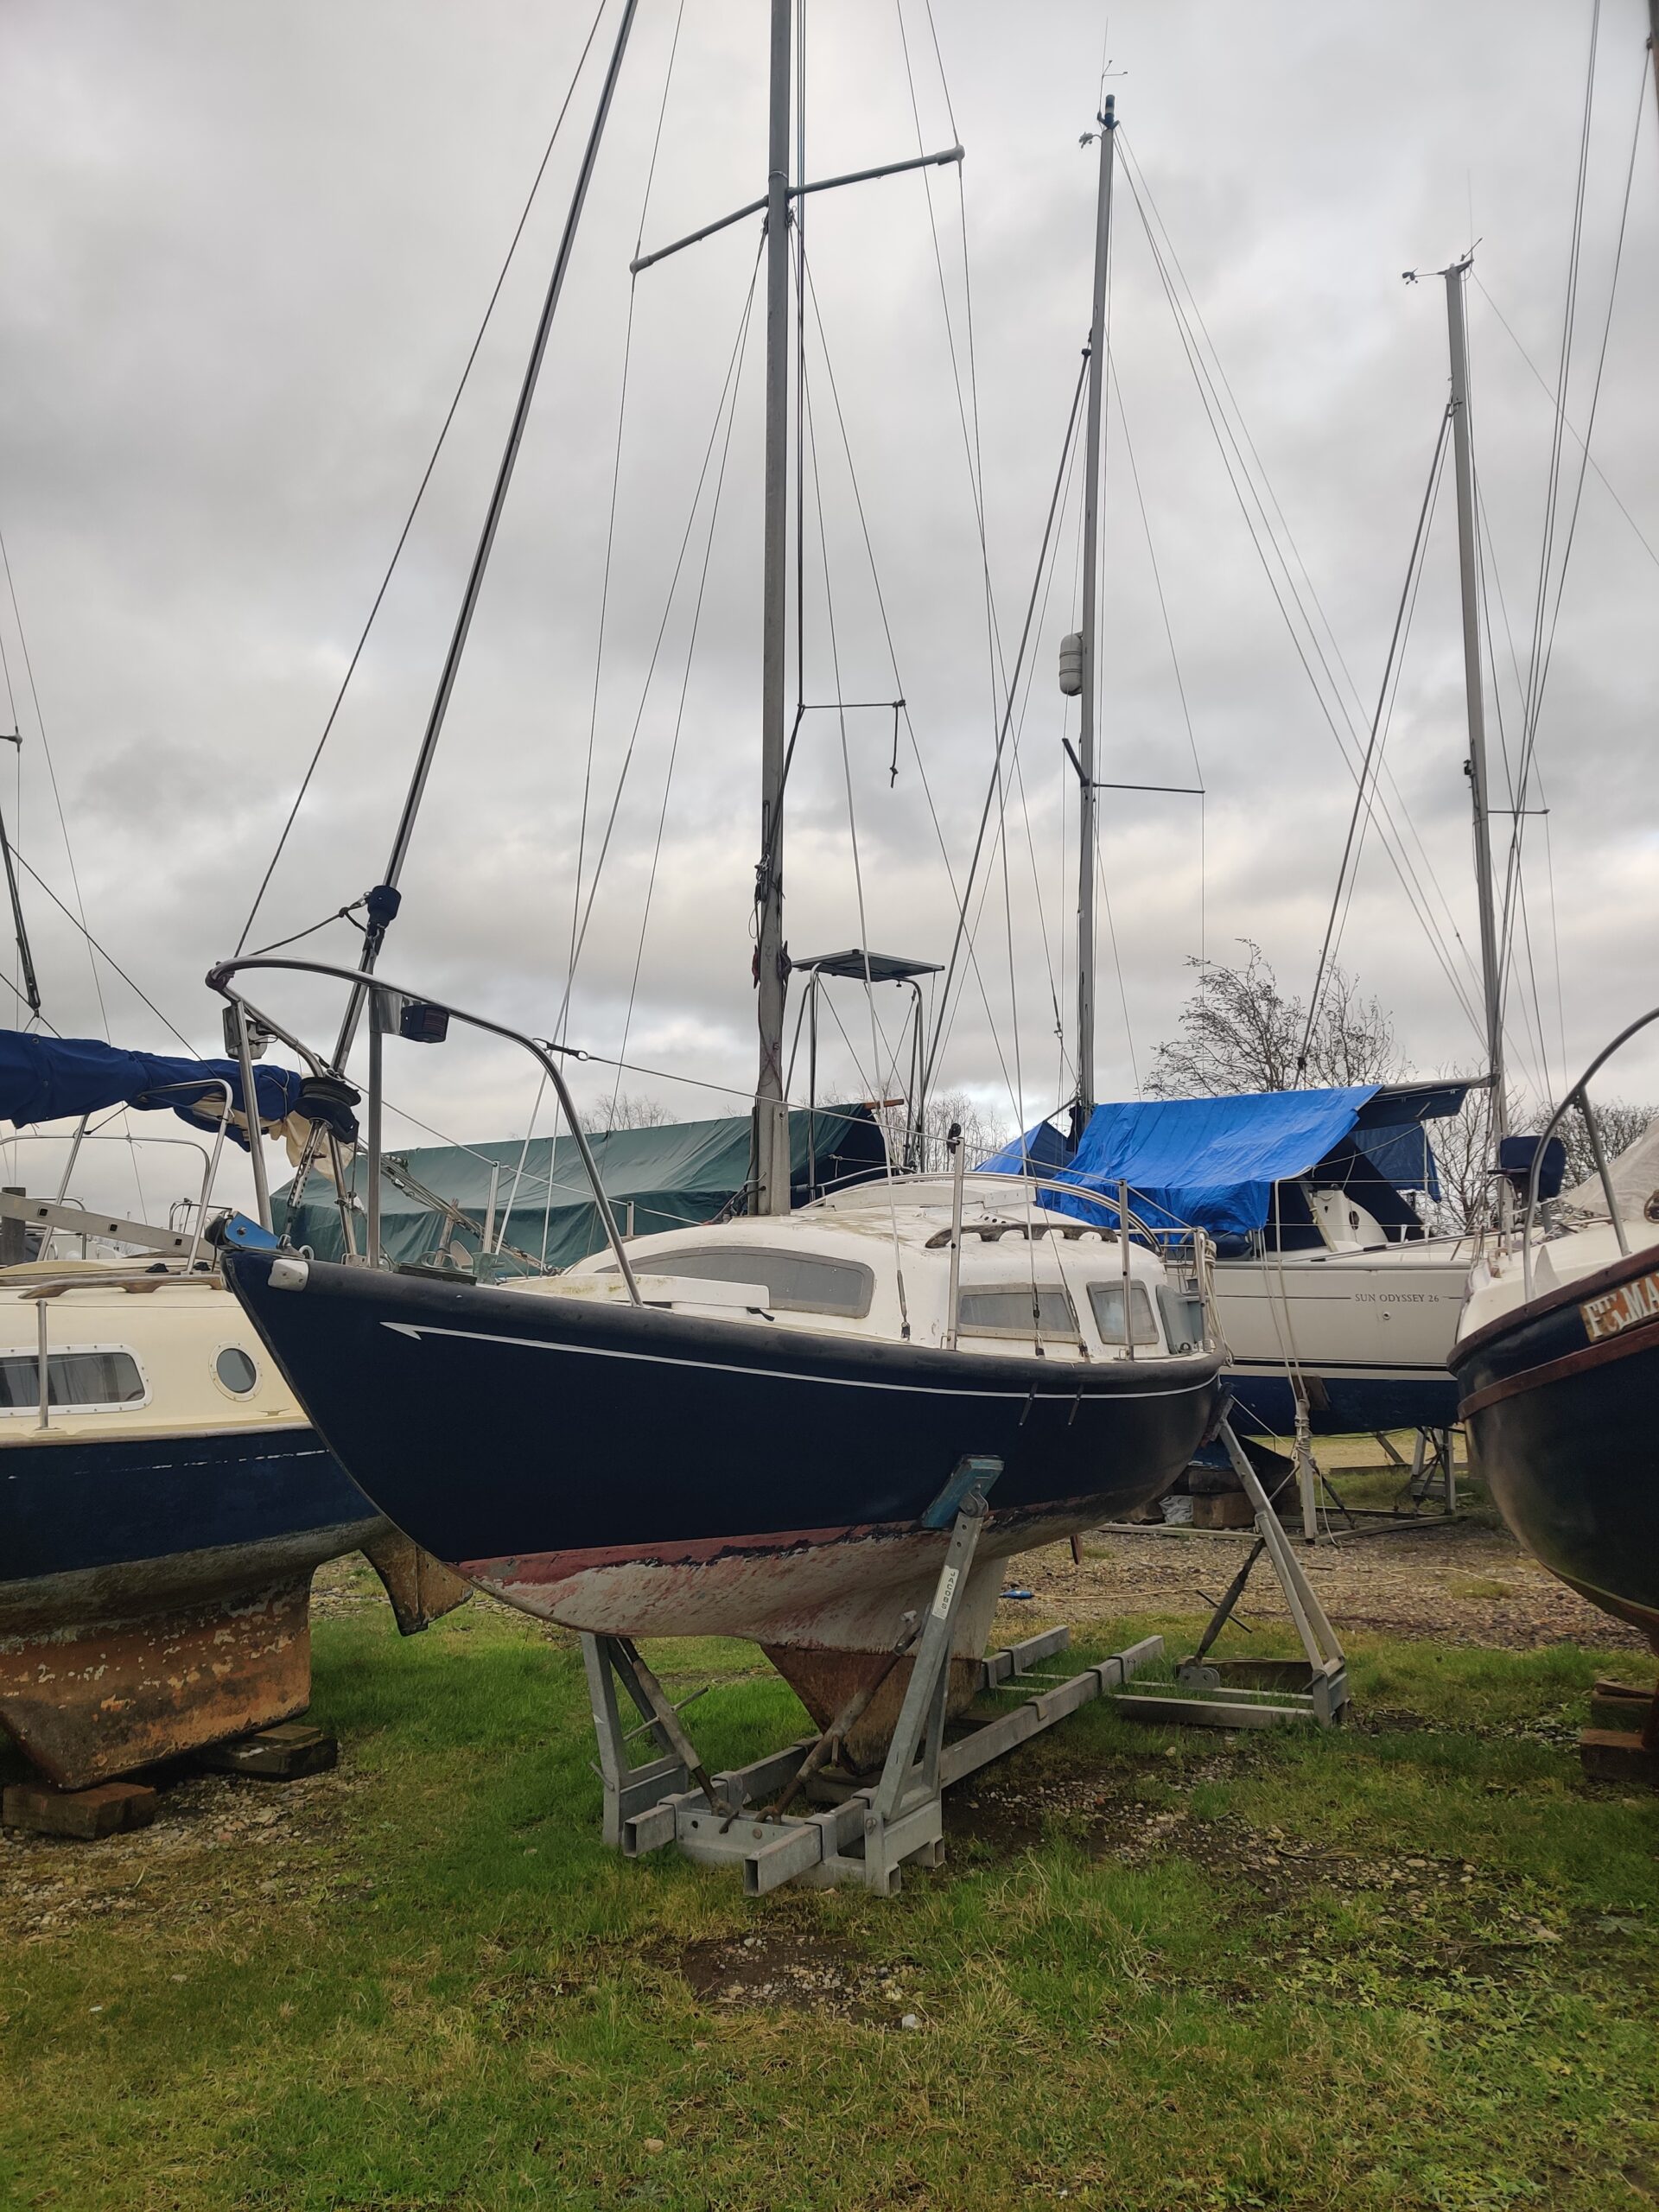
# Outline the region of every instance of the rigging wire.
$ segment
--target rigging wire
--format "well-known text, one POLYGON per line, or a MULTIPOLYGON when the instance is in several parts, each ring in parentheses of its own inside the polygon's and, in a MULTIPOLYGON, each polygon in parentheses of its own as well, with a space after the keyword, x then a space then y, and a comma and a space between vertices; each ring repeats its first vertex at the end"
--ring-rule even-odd
MULTIPOLYGON (((565 997, 557 1033, 562 1039, 567 1032, 570 998, 574 983, 598 716, 608 615, 627 398, 630 383, 639 270, 631 269, 601 590, 598 625, 574 876, 565 997)), ((633 259, 637 260, 641 249, 684 13, 684 0, 679 0, 641 200, 633 259)), ((497 1248, 500 1249, 547 1087, 546 1070, 540 1070, 497 1248)), ((544 1219, 543 1255, 544 1261, 549 1224, 544 1219)))
MULTIPOLYGON (((970 296, 965 338, 969 392, 966 397, 934 201, 932 171, 925 168, 922 175, 947 342, 975 518, 984 595, 994 728, 998 712, 997 685, 1002 658, 990 574, 981 464, 977 400, 972 344, 970 296)), ((901 0, 894 0, 894 9, 919 155, 925 152, 925 144, 901 0)), ((969 269, 964 198, 961 198, 964 283, 969 269)), ((948 116, 952 115, 947 85, 944 87, 948 116)), ((960 193, 962 164, 955 164, 960 193)))
MULTIPOLYGON (((968 892, 959 890, 920 743, 907 703, 907 687, 899 671, 893 634, 857 473, 853 461, 849 440, 810 260, 804 264, 807 291, 836 424, 882 626, 886 647, 906 735, 922 785, 924 797, 960 923, 968 892)), ((1013 1083, 1002 1053, 1000 1035, 971 937, 968 947, 969 960, 984 1007, 993 1044, 1006 1084, 1013 1096, 1013 1083)), ((935 1061, 930 1060, 925 1071, 922 1088, 924 1098, 931 1085, 935 1061)))
MULTIPOLYGON (((930 1087, 942 1047, 956 976, 965 938, 969 936, 969 907, 997 792, 1002 752, 1012 725, 1014 700, 1010 696, 999 732, 992 771, 958 908, 957 921, 942 985, 925 1069, 924 1091, 930 1087)), ((1069 477, 1079 416, 1089 372, 1086 354, 1075 388, 1053 489, 1045 524, 1015 664, 1015 685, 1030 645, 1045 569, 1065 487, 1069 477)), ((1022 1110, 1021 1102, 1015 1096, 1016 1116, 1022 1110)))
MULTIPOLYGON (((1062 924, 1056 928, 1061 951, 1061 975, 1057 978, 1049 940, 1047 907, 1044 898, 1023 771, 1022 742, 1034 687, 1036 666, 1034 655, 1026 662, 1023 688, 1010 749, 1012 771, 1020 800, 1048 983, 1054 1029, 1060 1048, 1063 1090, 1067 1055, 1060 997, 1064 986, 1065 949, 1067 933, 1062 924)), ((1049 601, 1058 564, 1059 537, 1057 531, 1048 563, 1034 632, 1039 638, 1045 632, 1049 601)), ((1061 502, 1062 517, 1070 496, 1071 471, 1075 469, 1080 446, 1074 440, 1067 479, 1061 502)), ((1064 914, 1065 893, 1063 888, 1057 905, 1064 914)), ((1064 817, 1065 780, 1061 781, 1061 810, 1064 817)), ((999 835, 1005 834, 1004 826, 999 823, 999 835)), ((1062 721, 1065 717, 1063 695, 1062 721)))
MULTIPOLYGON (((710 502, 709 528, 692 613, 678 701, 666 766, 663 792, 624 1020, 620 1050, 626 1054, 634 1013, 677 760, 682 734, 689 687, 717 529, 719 508, 728 461, 741 379, 741 363, 747 320, 738 346, 738 374, 730 381, 725 435, 710 502)), ((613 1120, 620 1087, 620 1071, 611 1103, 613 1120)))
MULTIPOLYGON (((1594 473, 1650 560, 1659 567, 1659 551, 1642 530, 1601 467, 1590 452, 1585 439, 1565 415, 1566 428, 1580 448, 1589 468, 1594 473)), ((1477 270, 1471 269, 1470 274, 1503 330, 1553 408, 1559 406, 1558 395, 1541 372, 1477 270)), ((1646 66, 1644 62, 1642 92, 1643 106, 1646 99, 1646 66)), ((1638 130, 1641 111, 1638 108, 1638 130)))
POLYGON ((1523 763, 1527 734, 1534 721, 1534 703, 1538 687, 1559 498, 1563 444, 1563 425, 1575 327, 1592 114, 1594 79, 1600 16, 1600 0, 1592 0, 1587 63, 1583 100, 1564 306, 1557 366, 1558 402, 1553 417, 1532 636, 1523 711, 1523 763))
MULTIPOLYGON (((1486 507, 1477 475, 1474 486, 1477 527, 1477 581, 1485 644, 1484 665, 1491 669, 1493 699, 1513 832, 1520 805, 1510 747, 1510 729, 1504 717, 1488 582, 1489 572, 1497 594, 1519 700, 1525 689, 1521 677, 1486 507)), ((1528 966, 1533 1031, 1535 1035, 1539 1055, 1533 1075, 1535 1088, 1542 1095, 1549 1094, 1548 1059, 1523 880, 1521 887, 1521 914, 1528 966)), ((1505 1007, 1504 1033, 1514 1046, 1505 1007)), ((1541 780, 1534 775, 1541 804, 1543 798, 1541 780)), ((1517 1063, 1526 1056, 1514 1050, 1517 1063)), ((1522 1000, 1523 1021, 1529 1001, 1522 1000)))
MULTIPOLYGON (((803 362, 802 392, 806 435, 805 451, 810 455, 825 601, 826 626, 835 694, 866 1001, 869 1021, 873 1073, 880 1078, 880 1053, 869 957, 869 937, 842 679, 821 481, 819 478, 810 386, 803 362)), ((887 1173, 887 1206, 902 1340, 909 1341, 911 1331, 893 1186, 893 1168, 891 1136, 886 1117, 878 1116, 887 1173)), ((804 484, 800 492, 804 504, 804 484)))
MULTIPOLYGON (((965 403, 930 170, 923 173, 930 227, 973 502, 985 607, 990 713, 993 733, 999 732, 999 677, 1002 702, 1010 701, 1011 692, 996 615, 988 545, 972 308, 971 275, 963 183, 957 163, 957 186, 962 244, 968 397, 965 403)), ((895 0, 895 15, 919 154, 925 149, 918 102, 904 18, 903 0, 895 0)), ((1017 969, 1012 955, 1013 916, 1010 905, 1006 915, 1010 953, 1010 1017, 1014 1048, 1016 1088, 1020 1081, 1020 1009, 1017 969)), ((930 7, 929 22, 948 115, 954 129, 954 112, 930 7)), ((1002 778, 1002 737, 996 735, 992 781, 1000 795, 1002 778)), ((1023 1121, 1023 1099, 1016 1098, 1016 1119, 1023 1121)), ((1007 858, 1004 848, 1004 894, 1007 899, 1007 858)))
POLYGON ((1109 942, 1111 948, 1128 1049, 1135 1086, 1138 1093, 1141 1083, 1121 954, 1098 832, 1096 826, 1094 856, 1095 874, 1107 924, 1109 942))
POLYGON ((705 449, 653 646, 643 682, 634 720, 616 783, 583 909, 571 970, 567 981, 553 1034, 560 1035, 567 1015, 575 973, 592 921, 594 902, 605 867, 662 647, 695 526, 702 492, 718 441, 728 391, 740 369, 741 355, 748 327, 765 240, 758 247, 709 435, 705 449))
POLYGON ((1372 769, 1389 702, 1391 677, 1397 685, 1398 671, 1403 658, 1403 645, 1445 459, 1451 416, 1449 408, 1442 411, 1374 713, 1313 985, 1296 1066, 1298 1077, 1306 1076, 1311 1045, 1320 1008, 1345 883, 1351 865, 1357 876, 1359 855, 1356 849, 1372 804, 1372 769))
MULTIPOLYGON (((86 923, 85 905, 47 727, 34 674, 15 582, 3 535, 0 533, 0 567, 3 569, 24 673, 39 734, 70 874, 76 912, 68 918, 76 922, 88 949, 88 962, 105 1039, 109 1042, 110 1030, 102 984, 92 949, 93 941, 86 923)), ((137 1175, 136 1155, 133 1162, 135 1180, 137 1175)), ((17 728, 14 700, 14 728, 17 728)))
POLYGON ((1204 814, 1205 778, 1198 749, 1185 684, 1175 642, 1154 539, 1128 428, 1116 363, 1109 350, 1107 365, 1112 391, 1116 397, 1117 414, 1147 550, 1164 631, 1169 652, 1199 795, 1199 962, 1204 963, 1205 931, 1205 829, 1204 814))
MULTIPOLYGON (((1338 690, 1330 696, 1315 674, 1310 650, 1332 685, 1335 683, 1316 635, 1310 631, 1306 645, 1298 629, 1293 606, 1308 626, 1290 569, 1273 535, 1272 525, 1207 371, 1160 247, 1132 162, 1126 161, 1125 169, 1188 363, 1230 483, 1293 646, 1314 694, 1316 702, 1352 779, 1359 780, 1357 735, 1338 690), (1264 531, 1283 571, 1283 585, 1263 543, 1264 531), (1253 513, 1246 491, 1257 503, 1253 513)), ((1377 833, 1456 999, 1478 1033, 1472 995, 1456 973, 1451 946, 1446 944, 1401 830, 1385 805, 1377 833)), ((1424 859, 1424 868, 1449 917, 1450 909, 1408 814, 1404 822, 1424 859)), ((1473 963, 1453 919, 1451 939, 1473 984, 1473 963)), ((1385 768, 1383 775, 1398 797, 1397 787, 1385 768)))
POLYGON ((69 921, 80 932, 89 950, 89 959, 93 954, 102 958, 192 1057, 200 1057, 195 1046, 141 988, 58 894, 14 844, 13 856, 69 921))
MULTIPOLYGON (((1382 734, 1376 754, 1379 776, 1386 763, 1386 748, 1403 675, 1406 647, 1414 620, 1416 607, 1427 568, 1427 543, 1432 532, 1440 486, 1436 484, 1424 533, 1424 545, 1406 613, 1400 647, 1382 714, 1382 734)), ((1343 907, 1332 950, 1333 963, 1344 938, 1357 883, 1359 855, 1357 851, 1343 900, 1343 907)), ((1365 821, 1360 827, 1360 844, 1362 848, 1367 828, 1374 815, 1376 779, 1373 779, 1365 821)))
MULTIPOLYGON (((1190 360, 1203 364, 1205 348, 1219 384, 1213 387, 1217 410, 1234 444, 1241 471, 1260 507, 1262 521, 1279 558, 1297 609, 1307 628, 1321 669, 1333 688, 1336 681, 1314 632, 1313 618, 1302 603, 1304 594, 1331 645, 1332 653, 1357 711, 1357 721, 1338 690, 1337 702, 1356 749, 1366 709, 1333 628, 1257 448, 1217 348, 1205 322, 1197 296, 1183 267, 1144 172, 1140 170, 1123 126, 1120 125, 1118 136, 1125 160, 1139 175, 1130 175, 1130 182, 1144 226, 1156 225, 1162 247, 1154 246, 1154 259, 1160 263, 1166 255, 1189 305, 1195 329, 1190 360), (1301 578, 1301 585, 1297 584, 1288 560, 1277 542, 1281 533, 1301 578)), ((1413 877, 1416 875, 1416 863, 1411 862, 1406 840, 1415 849, 1418 861, 1446 918, 1452 944, 1465 963, 1471 985, 1478 987, 1475 968, 1431 859, 1391 772, 1385 767, 1384 779, 1392 794, 1393 805, 1387 812, 1387 828, 1380 830, 1386 849, 1389 834, 1398 838, 1413 877), (1398 810, 1399 821, 1394 819, 1394 810, 1398 810)), ((1186 313, 1179 304, 1169 279, 1160 265, 1160 271, 1179 328, 1186 313)), ((1421 891, 1408 884, 1397 861, 1395 867, 1413 904, 1421 902, 1421 891)), ((1304 665, 1324 710, 1324 701, 1305 658, 1304 665)), ((1343 737, 1332 722, 1332 733, 1343 750, 1343 737)), ((1290 613, 1280 602, 1288 628, 1291 625, 1290 613)), ((1209 379, 1208 365, 1204 366, 1204 378, 1209 379)), ((1433 926, 1424 918, 1425 930, 1433 926)), ((1258 556, 1265 559, 1257 543, 1258 556)))
MULTIPOLYGON (((577 940, 604 654, 608 615, 627 397, 630 378, 639 271, 631 273, 602 578, 575 878, 564 1012, 560 1025, 560 1035, 564 1033, 577 957, 577 940)), ((684 12, 684 0, 679 2, 642 196, 633 259, 638 259, 642 245, 684 12)))
POLYGON ((585 41, 441 428, 334 701, 238 938, 235 955, 240 957, 318 766, 443 449, 522 238, 602 17, 607 0, 601 0, 585 41))
MULTIPOLYGON (((1634 169, 1646 96, 1646 59, 1644 55, 1641 95, 1632 135, 1606 308, 1599 342, 1590 404, 1547 633, 1543 631, 1544 575, 1542 562, 1534 654, 1536 675, 1527 701, 1509 864, 1506 873, 1502 943, 1507 950, 1513 931, 1512 907, 1517 893, 1524 839, 1525 799, 1537 746, 1539 722, 1582 498, 1606 359, 1632 192, 1634 169)), ((1596 41, 1592 29, 1573 242, 1573 255, 1553 443, 1553 465, 1558 467, 1566 416, 1567 371, 1567 354, 1571 324, 1576 318, 1577 261, 1583 208, 1596 41)))

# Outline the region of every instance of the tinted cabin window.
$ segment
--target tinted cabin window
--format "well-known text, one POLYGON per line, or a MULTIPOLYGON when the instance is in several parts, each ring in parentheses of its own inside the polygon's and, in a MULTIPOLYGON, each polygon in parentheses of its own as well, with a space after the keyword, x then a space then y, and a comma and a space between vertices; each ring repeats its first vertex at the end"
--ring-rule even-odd
MULTIPOLYGON (((126 1351, 71 1351, 48 1354, 48 1403, 53 1406, 97 1407, 124 1404, 143 1400, 145 1387, 137 1361, 126 1351)), ((39 1367, 35 1355, 0 1355, 0 1409, 36 1408, 39 1404, 39 1367)))
POLYGON ((1027 1284, 1003 1287, 975 1288, 960 1292, 958 1333, 1076 1340, 1079 1332, 1068 1294, 1059 1287, 1032 1287, 1027 1284))
POLYGON ((240 1346, 226 1346, 218 1353, 215 1363, 215 1370, 219 1379, 226 1389, 237 1395, 245 1395, 252 1391, 257 1381, 257 1369, 251 1357, 240 1346))
MULTIPOLYGON (((1090 1285, 1089 1297, 1101 1339, 1107 1345, 1122 1345, 1125 1341, 1123 1325, 1123 1289, 1121 1281, 1115 1283, 1090 1285)), ((1158 1333, 1150 1300, 1144 1287, 1138 1283, 1133 1285, 1131 1303, 1134 1327, 1134 1341, 1136 1345, 1158 1344, 1158 1333)))
POLYGON ((667 1275, 766 1285, 769 1306, 774 1310, 810 1312, 861 1318, 869 1312, 874 1286, 873 1270, 859 1264, 799 1253, 763 1249, 676 1252, 635 1263, 667 1275))

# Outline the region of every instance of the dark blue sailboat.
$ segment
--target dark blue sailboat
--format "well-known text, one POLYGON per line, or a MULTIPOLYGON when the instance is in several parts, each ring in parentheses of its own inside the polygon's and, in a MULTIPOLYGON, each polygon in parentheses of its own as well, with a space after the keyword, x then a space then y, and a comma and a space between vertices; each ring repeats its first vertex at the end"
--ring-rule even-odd
POLYGON ((1659 1653, 1659 1124, 1610 1166, 1604 1160, 1586 1094, 1587 1083, 1628 1039, 1659 1018, 1658 1008, 1620 1033, 1567 1096, 1538 1143, 1531 1197, 1519 1243, 1496 1252, 1478 1273, 1452 1363, 1473 1461, 1516 1535, 1548 1569, 1603 1609, 1639 1628, 1659 1653), (1573 1194, 1572 1217, 1540 1234, 1536 1186, 1544 1143, 1573 1105, 1586 1116, 1598 1165, 1597 1176, 1573 1194))

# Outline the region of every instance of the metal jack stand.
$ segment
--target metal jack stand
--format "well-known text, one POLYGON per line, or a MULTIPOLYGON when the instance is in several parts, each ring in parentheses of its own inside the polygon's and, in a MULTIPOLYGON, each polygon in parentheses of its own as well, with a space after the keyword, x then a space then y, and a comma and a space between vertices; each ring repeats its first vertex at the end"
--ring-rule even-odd
POLYGON ((1234 1728, 1313 1719, 1325 1726, 1337 1723, 1351 1697, 1339 1642, 1230 1423, 1224 1420, 1218 1432, 1255 1514, 1256 1541, 1219 1603, 1194 1656, 1179 1665, 1173 1687, 1118 1693, 1114 1700, 1119 1710, 1136 1719, 1234 1728), (1265 1550, 1271 1560, 1304 1649, 1306 1663, 1267 1660, 1210 1660, 1207 1656, 1243 1594, 1249 1576, 1265 1550))
POLYGON ((626 1639, 582 1635, 605 1796, 604 1840, 632 1858, 672 1843, 698 1863, 741 1866, 747 1895, 760 1895, 795 1878, 816 1886, 856 1883, 886 1897, 898 1892, 904 1865, 938 1866, 943 1859, 943 1790, 1096 1698, 1116 1692, 1138 1669, 1163 1654, 1155 1637, 1065 1680, 1032 1675, 1031 1667, 1065 1647, 1069 1631, 1057 1628, 981 1662, 980 1688, 991 1692, 1049 1685, 1007 1713, 947 1744, 946 1712, 954 1630, 986 1516, 985 1493, 1001 1470, 995 1459, 964 1460, 923 1523, 951 1530, 931 1604, 918 1630, 912 1624, 893 1647, 893 1663, 913 1652, 913 1668, 880 1777, 867 1786, 830 1770, 830 1756, 871 1693, 861 1692, 825 1732, 743 1768, 708 1776, 662 1688, 626 1639), (629 1741, 650 1732, 661 1755, 637 1769, 629 1764, 629 1741), (619 1678, 642 1716, 639 1727, 624 1732, 615 1694, 619 1678), (800 1814, 787 1809, 798 1795, 808 1802, 800 1814))

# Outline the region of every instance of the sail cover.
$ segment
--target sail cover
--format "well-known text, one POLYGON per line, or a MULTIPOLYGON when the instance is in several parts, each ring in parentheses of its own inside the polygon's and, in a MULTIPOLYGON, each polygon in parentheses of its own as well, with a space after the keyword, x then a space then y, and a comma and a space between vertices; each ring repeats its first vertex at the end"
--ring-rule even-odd
MULTIPOLYGON (((543 1264, 561 1268, 601 1249, 607 1241, 575 1141, 565 1135, 416 1148, 387 1160, 380 1197, 383 1249, 397 1263, 429 1262, 442 1254, 477 1262, 486 1226, 492 1228, 499 1274, 513 1274, 543 1264)), ((747 1116, 597 1132, 589 1140, 604 1187, 625 1234, 644 1236, 713 1221, 727 1212, 748 1183, 752 1122, 747 1116)), ((885 1166, 881 1132, 867 1104, 789 1113, 793 1200, 799 1205, 814 1191, 869 1178, 885 1166)), ((333 1186, 314 1177, 296 1210, 284 1192, 274 1202, 277 1227, 323 1258, 342 1257, 345 1244, 333 1186)))
POLYGON ((1399 1225, 1415 1224, 1416 1217, 1396 1193, 1410 1187, 1435 1192, 1432 1156, 1420 1135, 1421 1122, 1456 1112, 1469 1085, 1462 1082, 1414 1085, 1372 1085, 1104 1104, 1096 1108, 1068 1165, 1058 1164, 1052 1126, 1042 1123, 985 1164, 986 1173, 1038 1173, 1055 1179, 1043 1200, 1085 1218, 1114 1220, 1117 1184, 1129 1184, 1136 1212, 1174 1225, 1203 1227, 1219 1239, 1246 1236, 1287 1216, 1274 1189, 1317 1168, 1360 1193, 1386 1222, 1395 1211, 1380 1204, 1390 1189, 1396 1194, 1399 1225))
MULTIPOLYGON (((172 1109, 194 1127, 216 1128, 224 1110, 224 1085, 229 1084, 233 1114, 241 1116, 243 1099, 240 1068, 231 1059, 200 1060, 124 1051, 98 1040, 49 1038, 33 1033, 0 1031, 0 1115, 18 1125, 73 1118, 124 1105, 144 1110, 172 1109)), ((283 1122, 298 1104, 302 1077, 295 1071, 263 1064, 255 1068, 255 1090, 260 1121, 268 1127, 283 1122)), ((230 1132, 240 1144, 246 1141, 233 1120, 230 1132)))

